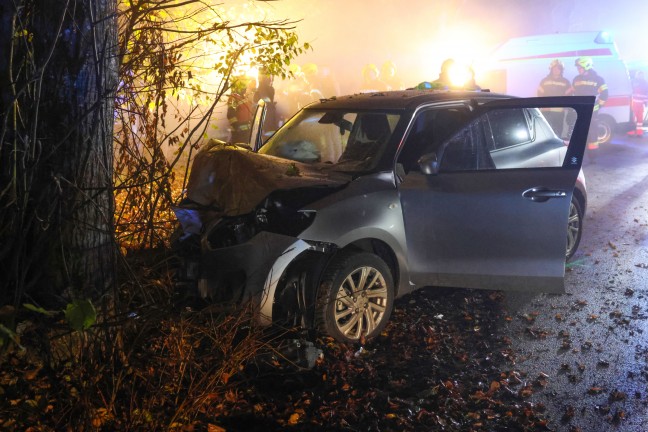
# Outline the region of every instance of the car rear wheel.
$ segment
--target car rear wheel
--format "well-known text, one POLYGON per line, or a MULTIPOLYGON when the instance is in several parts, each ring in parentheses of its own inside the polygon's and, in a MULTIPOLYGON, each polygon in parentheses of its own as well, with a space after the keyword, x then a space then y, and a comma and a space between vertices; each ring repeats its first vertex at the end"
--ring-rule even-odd
POLYGON ((324 275, 318 296, 315 325, 318 331, 329 335, 342 342, 351 342, 358 341, 363 337, 368 339, 380 334, 387 322, 392 311, 394 299, 394 286, 392 274, 386 263, 376 255, 365 252, 343 252, 331 262, 324 275))
POLYGON ((572 258, 578 247, 582 235, 583 217, 582 207, 577 198, 573 196, 570 204, 568 222, 567 236, 566 259, 568 260, 572 258))
POLYGON ((606 144, 610 142, 612 138, 615 127, 615 123, 614 119, 606 115, 599 115, 597 123, 598 127, 597 134, 598 142, 601 144, 606 144))

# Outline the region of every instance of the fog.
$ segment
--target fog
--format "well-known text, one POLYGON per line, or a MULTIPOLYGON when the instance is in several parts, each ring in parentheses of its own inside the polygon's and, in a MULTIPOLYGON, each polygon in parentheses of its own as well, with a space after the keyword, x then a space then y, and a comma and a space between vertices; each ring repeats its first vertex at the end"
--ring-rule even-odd
POLYGON ((300 40, 312 44, 313 50, 299 57, 295 62, 300 65, 315 63, 320 69, 328 67, 339 83, 341 93, 353 93, 361 87, 363 66, 374 63, 378 68, 386 61, 392 61, 396 65, 398 74, 407 88, 422 81, 436 79, 441 62, 446 58, 452 57, 468 63, 477 63, 499 44, 511 37, 546 33, 607 30, 611 33, 624 59, 637 61, 646 55, 643 42, 648 35, 644 20, 648 13, 648 3, 635 0, 544 0, 400 0, 280 0, 266 3, 272 18, 286 18, 299 21, 296 25, 300 40))

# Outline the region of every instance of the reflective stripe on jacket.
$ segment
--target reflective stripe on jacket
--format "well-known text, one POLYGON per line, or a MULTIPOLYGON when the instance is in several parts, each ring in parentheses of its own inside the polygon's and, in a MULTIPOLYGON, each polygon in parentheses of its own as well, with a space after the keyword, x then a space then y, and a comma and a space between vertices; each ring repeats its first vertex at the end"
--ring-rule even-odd
POLYGON ((591 69, 575 77, 573 81, 574 95, 579 96, 597 96, 597 100, 593 111, 598 111, 599 107, 604 105, 608 98, 608 88, 605 80, 601 77, 592 69, 591 69))

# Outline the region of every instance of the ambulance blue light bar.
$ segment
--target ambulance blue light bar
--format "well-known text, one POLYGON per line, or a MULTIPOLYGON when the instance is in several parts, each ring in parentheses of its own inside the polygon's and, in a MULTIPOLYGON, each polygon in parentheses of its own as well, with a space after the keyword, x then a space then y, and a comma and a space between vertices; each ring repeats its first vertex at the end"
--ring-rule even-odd
POLYGON ((596 42, 594 43, 604 44, 608 44, 613 43, 612 35, 607 31, 601 31, 596 37, 594 41, 596 42))

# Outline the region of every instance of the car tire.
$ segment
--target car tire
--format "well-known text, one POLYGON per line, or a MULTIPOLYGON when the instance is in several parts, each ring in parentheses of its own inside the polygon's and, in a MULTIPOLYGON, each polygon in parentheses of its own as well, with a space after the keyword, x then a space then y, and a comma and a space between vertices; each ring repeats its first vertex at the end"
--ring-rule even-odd
POLYGON ((583 222, 583 215, 582 206, 578 199, 573 195, 572 198, 569 209, 567 232, 566 261, 570 260, 573 256, 578 248, 582 234, 583 222))
POLYGON ((364 252, 343 252, 334 258, 325 271, 318 294, 315 318, 316 330, 343 342, 356 342, 362 339, 369 339, 379 335, 384 328, 392 311, 394 300, 394 284, 391 272, 386 263, 375 254, 364 252))
POLYGON ((611 141, 616 124, 613 118, 606 115, 600 115, 597 122, 598 126, 597 139, 600 144, 606 144, 611 141))

